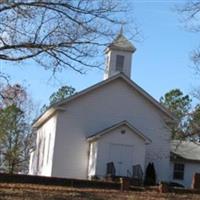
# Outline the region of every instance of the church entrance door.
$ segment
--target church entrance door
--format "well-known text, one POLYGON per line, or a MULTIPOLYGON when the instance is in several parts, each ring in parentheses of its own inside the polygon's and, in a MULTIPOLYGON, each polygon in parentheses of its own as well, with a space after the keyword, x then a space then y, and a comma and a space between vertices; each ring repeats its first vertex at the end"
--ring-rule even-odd
POLYGON ((133 161, 134 155, 134 148, 132 145, 114 144, 110 144, 110 162, 111 160, 114 164, 116 171, 116 176, 128 176, 132 171, 132 166, 134 165, 133 161))

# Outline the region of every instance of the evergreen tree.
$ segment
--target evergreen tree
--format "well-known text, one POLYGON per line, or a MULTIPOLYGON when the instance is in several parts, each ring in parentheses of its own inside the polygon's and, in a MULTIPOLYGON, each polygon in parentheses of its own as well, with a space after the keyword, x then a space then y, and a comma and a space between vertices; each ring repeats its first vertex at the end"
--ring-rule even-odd
POLYGON ((171 125, 172 139, 181 139, 186 137, 187 133, 189 119, 190 118, 189 114, 191 107, 191 103, 192 101, 189 95, 184 95, 182 91, 178 89, 173 89, 165 94, 164 96, 160 98, 160 103, 164 106, 172 113, 173 113, 177 120, 176 124, 171 125))
POLYGON ((155 170, 154 165, 153 163, 149 163, 146 169, 145 174, 144 184, 148 186, 151 186, 156 185, 156 174, 155 170))
POLYGON ((191 113, 191 117, 189 123, 188 133, 192 139, 193 138, 194 140, 198 139, 196 140, 200 141, 200 105, 198 104, 195 108, 193 112, 191 113))
POLYGON ((0 171, 12 174, 15 173, 25 173, 28 171, 29 151, 32 145, 32 138, 31 127, 29 119, 26 114, 29 112, 27 100, 27 94, 24 88, 17 84, 12 86, 10 85, 4 86, 1 91, 0 91, 2 95, 0 99, 0 158, 0 171))
POLYGON ((70 86, 63 86, 60 88, 49 97, 49 105, 43 105, 42 109, 41 107, 41 112, 43 112, 47 110, 51 105, 61 101, 75 94, 75 88, 74 88, 70 86))

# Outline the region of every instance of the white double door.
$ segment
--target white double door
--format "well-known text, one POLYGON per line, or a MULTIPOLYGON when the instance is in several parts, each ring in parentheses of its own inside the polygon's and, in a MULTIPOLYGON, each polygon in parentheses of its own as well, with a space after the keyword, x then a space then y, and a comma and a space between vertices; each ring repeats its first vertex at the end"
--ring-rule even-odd
POLYGON ((110 161, 113 162, 116 170, 116 176, 127 176, 131 174, 132 174, 132 167, 134 164, 134 148, 132 145, 114 144, 110 144, 110 154, 109 152, 110 161))

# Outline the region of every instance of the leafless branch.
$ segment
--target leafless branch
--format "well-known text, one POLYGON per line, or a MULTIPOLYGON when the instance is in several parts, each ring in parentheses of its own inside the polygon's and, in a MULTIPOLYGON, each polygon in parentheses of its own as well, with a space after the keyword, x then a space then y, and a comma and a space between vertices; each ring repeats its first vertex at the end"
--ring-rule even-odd
MULTIPOLYGON (((186 29, 187 30, 191 32, 196 32, 194 33, 199 34, 200 32, 200 0, 191 0, 181 6, 177 7, 177 10, 180 15, 181 21, 186 29)), ((191 58, 193 61, 195 66, 195 70, 198 74, 200 71, 200 50, 198 46, 193 52, 191 58)))
MULTIPOLYGON (((75 1, 61 0, 56 1, 52 0, 14 0, 10 1, 0 1, 0 60, 13 62, 33 59, 46 68, 51 69, 54 71, 65 68, 70 68, 82 74, 84 68, 99 67, 99 65, 94 64, 91 59, 99 54, 99 50, 107 44, 107 41, 111 39, 116 32, 115 25, 118 26, 126 21, 123 19, 118 20, 117 14, 123 13, 126 9, 120 6, 120 1, 112 0, 79 0, 75 1)), ((137 34, 137 29, 132 31, 132 35, 137 34)))

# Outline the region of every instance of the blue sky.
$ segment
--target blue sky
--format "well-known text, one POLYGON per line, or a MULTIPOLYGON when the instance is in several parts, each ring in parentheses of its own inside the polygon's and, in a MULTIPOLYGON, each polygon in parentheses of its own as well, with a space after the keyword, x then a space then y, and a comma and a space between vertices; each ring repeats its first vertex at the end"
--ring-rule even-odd
MULTIPOLYGON (((197 34, 187 32, 179 22, 177 14, 173 9, 176 4, 180 4, 184 1, 130 1, 130 12, 128 15, 130 21, 134 18, 141 32, 142 39, 139 42, 132 40, 137 49, 133 56, 132 71, 132 79, 154 97, 158 99, 166 92, 174 88, 179 88, 186 93, 190 93, 193 87, 198 86, 199 82, 197 77, 195 76, 189 56, 193 49, 198 46, 199 39, 197 34)), ((55 91, 61 86, 66 84, 74 87, 79 91, 100 81, 103 79, 103 70, 94 70, 88 71, 86 75, 81 75, 69 70, 57 74, 56 78, 51 78, 51 72, 45 71, 35 63, 31 62, 27 62, 19 65, 8 63, 1 63, 1 70, 9 74, 13 82, 17 82, 25 84, 34 101, 40 106, 47 102, 51 93, 55 91)), ((126 36, 126 31, 128 27, 124 26, 124 33, 126 36)))

